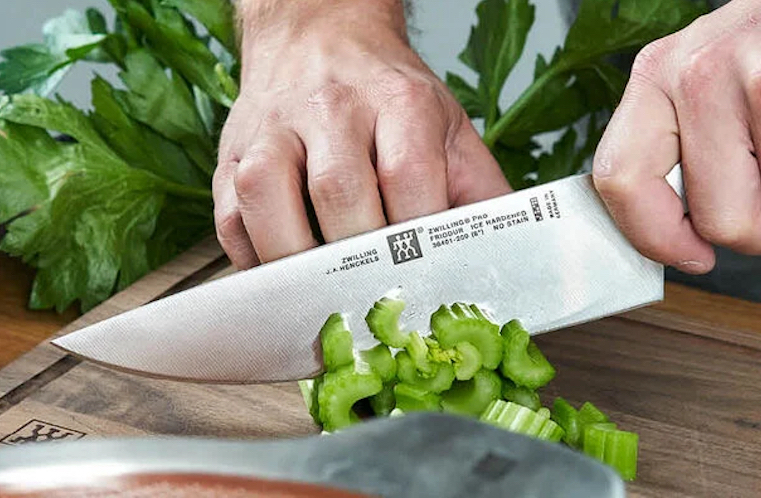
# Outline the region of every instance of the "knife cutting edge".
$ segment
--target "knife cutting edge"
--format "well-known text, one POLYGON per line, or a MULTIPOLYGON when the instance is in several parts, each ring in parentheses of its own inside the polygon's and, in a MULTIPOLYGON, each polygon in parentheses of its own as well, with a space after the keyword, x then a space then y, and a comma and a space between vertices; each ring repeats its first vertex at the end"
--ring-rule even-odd
MULTIPOLYGON (((663 300, 664 267, 640 254, 618 229, 592 184, 591 174, 575 176, 405 222, 334 242, 185 290, 53 340, 54 345, 87 360, 136 374, 186 381, 220 383, 259 383, 298 380, 314 377, 322 371, 318 332, 330 313, 343 312, 352 331, 356 348, 370 347, 376 343, 364 321, 364 312, 383 296, 393 294, 407 303, 401 322, 409 330, 426 330, 429 314, 441 305, 457 302, 476 303, 500 323, 516 318, 534 335, 613 315, 663 300)), ((681 169, 678 164, 666 178, 684 202, 681 169)))

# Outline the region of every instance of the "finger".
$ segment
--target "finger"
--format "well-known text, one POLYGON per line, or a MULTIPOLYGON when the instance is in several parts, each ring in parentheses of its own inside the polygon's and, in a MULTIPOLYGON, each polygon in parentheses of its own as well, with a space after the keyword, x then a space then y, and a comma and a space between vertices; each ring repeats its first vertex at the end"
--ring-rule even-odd
POLYGON ((623 232, 636 248, 645 256, 688 273, 705 273, 715 265, 715 257, 711 245, 700 237, 684 213, 682 202, 664 178, 680 159, 680 146, 676 113, 672 102, 665 92, 652 81, 660 69, 655 67, 647 51, 638 57, 620 104, 611 119, 596 151, 593 168, 595 186, 623 232))
POLYGON ((262 262, 268 262, 309 249, 317 245, 310 227, 305 206, 303 174, 304 154, 303 146, 294 132, 290 131, 262 132, 249 147, 238 167, 235 177, 235 188, 242 219, 257 254, 262 262))
POLYGON ((761 249, 761 235, 757 226, 753 227, 754 213, 758 214, 761 195, 758 165, 752 154, 753 145, 746 122, 740 121, 736 110, 746 104, 740 89, 730 83, 717 92, 705 92, 716 97, 702 100, 698 103, 691 99, 678 100, 683 151, 683 166, 687 173, 684 178, 693 225, 701 236, 712 243, 742 252, 753 253, 761 249))
POLYGON ((694 222, 703 236, 715 243, 745 254, 761 254, 761 172, 759 168, 758 156, 761 145, 761 81, 757 75, 759 51, 758 46, 758 36, 752 35, 743 39, 734 51, 739 54, 736 71, 725 82, 716 81, 715 93, 720 99, 710 99, 703 110, 687 104, 690 115, 695 117, 694 140, 703 147, 709 148, 711 142, 715 142, 718 149, 705 150, 701 156, 696 154, 691 164, 705 163, 700 167, 701 175, 691 179, 690 187, 694 197, 699 195, 706 200, 694 209, 694 222))
POLYGON ((470 121, 466 119, 448 154, 450 185, 450 197, 453 201, 453 206, 460 206, 492 198, 509 193, 512 190, 498 163, 475 129, 470 121))
POLYGON ((447 137, 448 122, 438 99, 434 96, 416 95, 395 100, 394 105, 384 109, 379 113, 375 128, 375 141, 377 154, 376 169, 387 218, 390 223, 396 223, 445 210, 449 207, 447 183, 447 160, 445 148, 447 137))
POLYGON ((212 184, 215 226, 218 242, 229 258, 233 266, 239 270, 247 269, 260 264, 242 220, 237 204, 237 197, 233 180, 235 170, 238 164, 237 160, 232 159, 220 162, 213 175, 212 184))
POLYGON ((369 118, 347 108, 351 103, 336 97, 322 100, 322 105, 327 108, 318 113, 319 119, 307 124, 299 132, 307 149, 307 166, 308 190, 322 234, 327 243, 379 228, 386 225, 376 174, 370 157, 373 153, 372 122, 369 118))

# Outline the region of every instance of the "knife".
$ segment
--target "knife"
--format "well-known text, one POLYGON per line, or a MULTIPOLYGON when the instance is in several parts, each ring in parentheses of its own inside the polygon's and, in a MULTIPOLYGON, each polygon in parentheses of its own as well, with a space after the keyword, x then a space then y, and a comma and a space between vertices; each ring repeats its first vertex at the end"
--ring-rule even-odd
POLYGON ((4 449, 0 454, 0 496, 8 498, 95 496, 266 496, 296 497, 387 498, 479 498, 513 496, 541 498, 625 498, 625 484, 612 468, 569 448, 514 433, 469 418, 435 413, 411 413, 403 417, 375 419, 327 436, 314 436, 282 440, 235 441, 178 437, 85 440, 47 444, 29 444, 4 449))
MULTIPOLYGON (((531 334, 545 333, 641 307, 663 299, 665 267, 641 255, 620 232, 595 189, 590 174, 582 174, 401 223, 325 245, 191 288, 55 339, 53 344, 79 357, 113 368, 147 376, 194 382, 229 383, 264 383, 312 378, 322 371, 319 330, 331 313, 342 312, 353 333, 355 348, 363 349, 377 344, 363 319, 366 313, 382 296, 395 296, 407 304, 400 320, 407 330, 428 331, 430 314, 443 304, 476 303, 500 324, 517 318, 531 334)), ((680 165, 676 166, 666 179, 684 202, 680 165)))

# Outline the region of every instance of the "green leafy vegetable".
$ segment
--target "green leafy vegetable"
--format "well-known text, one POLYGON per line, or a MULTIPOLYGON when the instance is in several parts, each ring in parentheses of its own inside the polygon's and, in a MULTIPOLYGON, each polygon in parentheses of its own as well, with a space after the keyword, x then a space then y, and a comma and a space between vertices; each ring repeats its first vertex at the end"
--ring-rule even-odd
POLYGON ((142 123, 183 147, 195 164, 208 175, 212 173, 215 162, 214 155, 214 146, 196 109, 192 93, 183 80, 176 76, 168 78, 161 66, 147 51, 135 50, 127 55, 125 60, 126 70, 119 75, 131 92, 116 92, 116 96, 132 118, 142 123))
POLYGON ((237 96, 237 88, 233 94, 225 85, 230 83, 226 76, 224 83, 217 73, 219 60, 201 40, 193 34, 183 20, 175 16, 176 10, 158 6, 153 7, 159 15, 164 14, 163 19, 154 17, 136 1, 127 0, 120 12, 128 22, 143 33, 153 54, 165 64, 174 68, 189 81, 199 87, 218 102, 229 107, 237 96))
MULTIPOLYGON (((0 91, 5 92, 0 109, 0 202, 1 249, 38 269, 29 302, 30 307, 64 310, 76 302, 85 312, 213 232, 213 215, 210 182, 216 161, 216 139, 237 85, 229 73, 238 63, 224 48, 215 54, 181 10, 152 1, 139 4, 130 1, 111 0, 118 14, 111 30, 103 13, 91 8, 82 13, 70 9, 43 25, 43 41, 4 50, 0 64, 0 91), (85 113, 62 101, 48 98, 74 62, 82 60, 99 62, 117 68, 125 88, 118 88, 96 73, 92 80, 92 109, 85 113)), ((211 17, 192 2, 177 2, 178 7, 190 10, 218 36, 228 35, 229 23, 219 21, 233 9, 229 2, 219 1, 228 6, 211 17)))
POLYGON ((186 12, 195 18, 204 25, 215 38, 231 53, 237 52, 235 28, 234 23, 234 10, 231 2, 227 0, 162 0, 163 5, 175 7, 180 10, 186 12))
MULTIPOLYGON (((460 59, 469 67, 480 75, 478 90, 473 90, 461 79, 453 75, 449 78, 463 91, 476 97, 479 110, 474 114, 486 117, 486 126, 491 126, 498 117, 498 101, 503 86, 512 69, 518 61, 524 48, 528 33, 534 20, 535 8, 526 0, 513 0, 505 4, 503 0, 485 0, 478 5, 477 10, 479 24, 472 29, 470 39, 466 48, 460 55, 460 59)), ((473 103, 473 99, 467 99, 468 104, 473 103)))
POLYGON ((5 60, 0 63, 0 89, 8 94, 20 93, 29 90, 43 96, 50 94, 65 76, 74 61, 88 57, 93 60, 103 59, 105 55, 95 52, 108 37, 102 30, 101 20, 96 18, 94 9, 90 15, 97 23, 93 26, 85 15, 77 11, 67 10, 64 14, 45 23, 43 27, 44 42, 28 44, 7 49, 0 53, 5 60))
POLYGON ((83 295, 83 307, 88 308, 135 281, 149 269, 147 241, 154 232, 160 211, 168 193, 192 198, 208 196, 206 191, 170 182, 144 170, 132 168, 111 151, 86 116, 69 104, 54 102, 31 94, 4 99, 0 105, 0 117, 5 123, 0 141, 0 184, 15 187, 13 196, 0 196, 0 219, 6 219, 25 211, 32 211, 11 224, 0 248, 13 255, 21 256, 39 268, 32 291, 31 305, 36 308, 55 307, 61 311, 83 295), (66 133, 76 139, 75 143, 57 142, 47 133, 48 129, 66 133))
POLYGON ((648 43, 681 29, 709 9, 705 3, 688 0, 583 0, 562 47, 558 47, 549 61, 541 54, 537 55, 533 82, 503 112, 498 102, 512 68, 523 55, 525 40, 533 25, 535 8, 526 0, 483 0, 477 7, 478 18, 460 58, 478 77, 477 89, 469 86, 463 77, 450 73, 445 80, 471 118, 484 118, 484 141, 491 149, 513 187, 519 189, 547 182, 577 173, 593 153, 600 136, 596 128, 586 143, 578 144, 571 128, 581 124, 583 119, 606 117, 616 106, 625 86, 628 74, 611 63, 612 56, 633 54, 648 43), (567 129, 550 153, 534 153, 532 142, 535 135, 567 129))

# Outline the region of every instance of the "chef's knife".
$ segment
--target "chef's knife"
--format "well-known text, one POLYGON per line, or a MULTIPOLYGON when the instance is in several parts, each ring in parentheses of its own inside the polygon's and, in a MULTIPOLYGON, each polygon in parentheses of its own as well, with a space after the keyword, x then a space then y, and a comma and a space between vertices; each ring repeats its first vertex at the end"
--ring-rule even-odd
MULTIPOLYGON (((54 344, 70 352, 111 367, 145 375, 198 382, 253 383, 307 379, 320 373, 322 366, 318 332, 331 312, 345 313, 358 349, 376 344, 364 321, 365 314, 383 295, 394 295, 407 303, 401 324, 409 330, 427 331, 430 314, 442 304, 462 302, 479 304, 499 324, 517 318, 533 335, 567 327, 650 304, 663 298, 664 266, 642 256, 619 231, 594 188, 590 174, 574 176, 507 195, 401 223, 319 247, 194 287, 53 340, 54 344)), ((683 199, 679 166, 667 178, 683 199)))
POLYGON ((469 418, 435 413, 411 413, 403 417, 374 419, 327 436, 314 436, 281 440, 238 441, 185 438, 99 439, 24 445, 0 451, 0 496, 8 498, 54 497, 217 496, 261 496, 369 498, 461 498, 521 497, 544 498, 625 498, 625 484, 612 468, 567 447, 510 432, 469 418))

